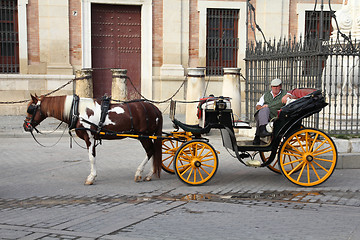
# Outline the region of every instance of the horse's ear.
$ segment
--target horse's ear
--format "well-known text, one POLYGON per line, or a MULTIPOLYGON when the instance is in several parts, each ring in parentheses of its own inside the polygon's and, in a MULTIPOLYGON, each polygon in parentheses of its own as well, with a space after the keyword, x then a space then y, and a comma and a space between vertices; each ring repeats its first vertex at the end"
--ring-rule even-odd
POLYGON ((35 95, 34 97, 31 93, 31 97, 34 104, 36 104, 38 102, 38 98, 36 94, 35 95))

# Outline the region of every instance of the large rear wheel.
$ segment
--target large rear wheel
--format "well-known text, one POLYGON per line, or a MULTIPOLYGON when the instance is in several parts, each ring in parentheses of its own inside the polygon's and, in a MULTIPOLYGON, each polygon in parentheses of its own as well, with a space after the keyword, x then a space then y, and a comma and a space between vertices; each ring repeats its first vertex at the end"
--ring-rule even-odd
POLYGON ((178 150, 175 156, 174 167, 176 175, 180 178, 181 181, 190 185, 199 185, 203 184, 208 181, 213 177, 217 170, 218 166, 218 157, 216 152, 210 144, 206 142, 197 140, 195 140, 188 142, 184 143, 178 150))
POLYGON ((304 186, 316 186, 326 181, 332 174, 335 169, 337 162, 337 152, 336 147, 332 139, 325 133, 319 130, 310 128, 303 128, 296 131, 289 136, 282 144, 279 150, 278 159, 281 172, 288 180, 297 185, 304 186))

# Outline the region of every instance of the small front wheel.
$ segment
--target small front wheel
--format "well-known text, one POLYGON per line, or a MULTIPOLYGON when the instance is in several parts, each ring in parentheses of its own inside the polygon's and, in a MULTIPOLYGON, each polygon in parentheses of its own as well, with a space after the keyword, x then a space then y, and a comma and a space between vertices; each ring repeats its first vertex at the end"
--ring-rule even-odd
POLYGON ((326 181, 332 174, 335 169, 337 162, 337 152, 336 147, 332 139, 325 133, 319 130, 308 128, 303 128, 296 131, 289 136, 282 144, 280 148, 278 158, 281 172, 288 180, 297 185, 304 186, 316 186, 326 181))
POLYGON ((218 157, 216 152, 210 144, 206 142, 197 140, 193 140, 185 143, 178 149, 175 156, 174 167, 176 175, 180 178, 181 181, 190 185, 199 185, 203 184, 208 181, 213 177, 217 170, 218 166, 218 157))
POLYGON ((164 139, 162 142, 162 169, 168 173, 173 174, 175 174, 173 167, 173 162, 175 154, 181 144, 181 142, 171 139, 164 139))
POLYGON ((162 142, 162 169, 168 173, 172 174, 176 174, 173 168, 174 164, 173 163, 176 152, 182 143, 178 140, 184 140, 188 141, 192 140, 192 133, 183 131, 179 132, 175 131, 177 132, 171 132, 171 138, 165 138, 162 142))

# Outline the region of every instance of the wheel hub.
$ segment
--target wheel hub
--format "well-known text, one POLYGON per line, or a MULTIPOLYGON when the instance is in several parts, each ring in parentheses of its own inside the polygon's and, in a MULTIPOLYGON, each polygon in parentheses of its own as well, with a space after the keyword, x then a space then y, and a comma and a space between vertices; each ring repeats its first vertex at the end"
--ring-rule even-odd
POLYGON ((193 167, 196 168, 194 167, 199 168, 201 165, 201 161, 198 159, 196 158, 192 160, 191 163, 192 167, 193 167))
POLYGON ((314 158, 311 154, 307 154, 304 156, 304 160, 308 162, 311 162, 315 159, 314 158))

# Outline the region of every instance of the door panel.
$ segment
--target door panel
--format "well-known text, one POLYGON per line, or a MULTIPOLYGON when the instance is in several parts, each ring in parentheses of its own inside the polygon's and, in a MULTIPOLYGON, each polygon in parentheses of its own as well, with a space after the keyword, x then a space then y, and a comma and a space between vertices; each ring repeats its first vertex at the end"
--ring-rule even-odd
MULTIPOLYGON (((92 65, 93 69, 94 97, 102 97, 104 94, 111 95, 112 74, 110 68, 116 68, 127 69, 127 74, 138 91, 141 92, 141 6, 97 4, 92 4, 92 40, 92 65)), ((128 79, 127 83, 128 95, 128 99, 132 99, 139 98, 139 96, 128 79)))

